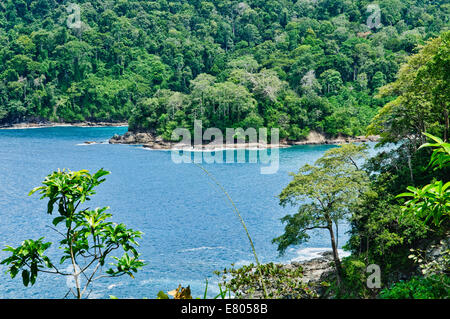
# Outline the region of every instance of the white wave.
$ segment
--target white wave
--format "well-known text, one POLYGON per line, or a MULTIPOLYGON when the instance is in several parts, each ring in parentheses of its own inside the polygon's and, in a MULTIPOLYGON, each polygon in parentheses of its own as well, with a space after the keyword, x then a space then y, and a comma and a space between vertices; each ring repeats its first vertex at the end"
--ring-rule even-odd
POLYGON ((100 299, 104 298, 104 295, 106 294, 99 292, 91 292, 88 297, 88 299, 100 299))
MULTIPOLYGON (((171 151, 171 149, 155 149, 141 146, 137 146, 138 149, 140 149, 148 151, 171 151)), ((128 145, 133 146, 140 145, 138 144, 125 144, 123 145, 128 145)))
POLYGON ((92 145, 105 144, 109 144, 109 141, 108 140, 104 141, 96 142, 85 143, 87 142, 81 143, 76 144, 76 146, 87 146, 92 145))
POLYGON ((124 282, 120 282, 118 283, 112 284, 107 287, 108 290, 110 290, 117 287, 123 286, 125 284, 124 282))
MULTIPOLYGON (((295 252, 296 256, 289 261, 293 262, 297 262, 310 260, 316 258, 322 257, 322 253, 326 252, 327 251, 331 251, 331 248, 330 248, 308 247, 310 248, 305 248, 294 250, 296 249, 291 249, 295 252)), ((349 256, 351 254, 350 253, 341 249, 338 249, 339 256, 340 258, 349 256)))
POLYGON ((219 247, 215 247, 201 246, 203 247, 190 248, 177 251, 180 253, 189 252, 204 250, 215 250, 217 249, 221 250, 226 249, 226 247, 218 246, 219 247))

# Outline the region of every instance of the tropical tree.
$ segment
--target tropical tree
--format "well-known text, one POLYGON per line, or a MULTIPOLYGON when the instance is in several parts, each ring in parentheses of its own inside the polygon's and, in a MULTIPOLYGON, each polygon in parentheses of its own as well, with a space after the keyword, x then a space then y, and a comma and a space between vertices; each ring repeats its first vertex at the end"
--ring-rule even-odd
POLYGON ((396 142, 406 139, 413 145, 415 150, 426 141, 422 132, 427 132, 437 135, 444 136, 444 141, 448 139, 449 125, 449 107, 448 102, 450 97, 448 72, 449 66, 448 53, 450 46, 450 32, 444 32, 442 36, 428 41, 426 45, 422 47, 418 53, 408 58, 407 62, 400 69, 396 81, 380 88, 378 97, 384 97, 395 96, 395 98, 385 105, 374 118, 368 129, 368 134, 380 134, 383 142, 396 142))
POLYGON ((15 248, 8 246, 3 250, 12 253, 9 257, 0 262, 9 266, 8 271, 13 279, 20 271, 24 286, 34 285, 39 273, 43 273, 68 277, 73 277, 75 284, 74 290, 70 288, 66 295, 67 297, 71 292, 75 298, 80 299, 87 295, 88 289, 93 282, 104 277, 117 277, 125 275, 133 276, 145 264, 139 258, 139 254, 135 248, 139 245, 136 241, 143 233, 128 228, 123 224, 115 224, 106 220, 112 216, 105 211, 110 207, 96 208, 92 211, 88 208, 80 209, 80 205, 89 200, 91 196, 95 194, 94 188, 106 180, 102 177, 110 173, 102 169, 91 175, 87 170, 73 171, 58 170, 47 176, 43 182, 43 186, 36 187, 30 193, 40 192, 41 199, 48 198, 47 214, 52 215, 56 206, 58 216, 53 219, 51 228, 62 237, 58 243, 61 250, 60 265, 68 262, 68 266, 63 270, 47 256, 47 251, 53 243, 44 241, 44 237, 34 240, 30 239, 26 240, 19 246, 15 248), (107 257, 111 257, 115 260, 102 276, 100 272, 105 265, 107 257), (122 257, 111 256, 113 252, 119 249, 123 251, 122 257))
POLYGON ((298 206, 298 212, 292 215, 288 215, 282 218, 282 222, 286 224, 284 234, 274 239, 273 243, 278 244, 278 250, 282 255, 290 245, 300 245, 309 239, 308 231, 315 229, 325 229, 329 232, 338 282, 342 282, 342 268, 338 253, 337 234, 339 223, 346 218, 352 205, 358 202, 360 195, 364 193, 368 186, 368 175, 358 166, 358 161, 366 156, 367 145, 346 144, 336 148, 330 149, 312 165, 307 164, 302 167, 297 174, 291 173, 293 179, 279 196, 281 206, 298 206))

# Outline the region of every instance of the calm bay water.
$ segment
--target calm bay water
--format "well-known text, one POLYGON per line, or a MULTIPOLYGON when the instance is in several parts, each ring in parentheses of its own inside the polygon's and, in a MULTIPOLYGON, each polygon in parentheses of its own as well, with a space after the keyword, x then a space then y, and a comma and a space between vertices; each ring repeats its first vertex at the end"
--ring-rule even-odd
MULTIPOLYGON (((38 195, 28 196, 29 191, 40 184, 46 175, 60 167, 74 170, 87 169, 93 172, 101 168, 112 172, 98 189, 88 207, 110 206, 114 222, 123 222, 129 227, 145 232, 139 250, 148 265, 133 278, 105 279, 96 283, 90 296, 94 298, 108 298, 112 295, 122 298, 155 298, 159 290, 170 291, 180 284, 184 286, 190 285, 194 296, 203 295, 206 277, 210 282, 208 290, 212 296, 217 290, 213 271, 229 267, 233 262, 237 265, 253 262, 253 257, 245 234, 239 221, 227 200, 201 169, 192 164, 174 164, 170 152, 146 150, 138 146, 100 144, 82 145, 86 141, 106 142, 112 135, 126 133, 127 127, 78 128, 74 127, 46 128, 14 130, 0 130, 0 248, 6 245, 17 246, 25 239, 36 239, 43 236, 49 241, 56 241, 58 235, 45 225, 51 225, 52 218, 46 214, 46 201, 40 200, 38 195)), ((257 252, 262 262, 286 262, 314 257, 317 252, 329 250, 330 242, 327 232, 313 231, 310 242, 289 251, 280 258, 271 239, 284 233, 280 218, 296 210, 292 208, 281 208, 276 197, 292 178, 288 174, 306 163, 312 163, 332 146, 300 146, 280 150, 280 168, 276 174, 264 175, 260 174, 260 164, 250 163, 216 164, 204 164, 207 170, 223 185, 235 202, 243 217, 254 241, 257 252)), ((66 279, 43 275, 39 277, 35 286, 31 288, 23 287, 20 276, 13 280, 5 273, 6 267, 2 265, 0 269, 0 298, 62 298, 67 290, 66 279)), ((344 244, 348 237, 345 233, 346 227, 341 225, 338 245, 344 244)), ((49 255, 54 257, 58 251, 55 244, 49 255)), ((9 255, 1 250, 0 260, 9 255)))

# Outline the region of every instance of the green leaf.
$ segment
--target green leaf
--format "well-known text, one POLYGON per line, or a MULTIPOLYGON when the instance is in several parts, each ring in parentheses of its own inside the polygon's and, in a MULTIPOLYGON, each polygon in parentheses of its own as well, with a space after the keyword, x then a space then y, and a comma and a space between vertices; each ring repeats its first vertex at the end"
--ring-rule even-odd
POLYGON ((157 299, 170 299, 168 295, 162 291, 159 291, 157 295, 157 299))
POLYGON ((415 195, 412 193, 402 193, 396 196, 397 198, 402 197, 410 197, 415 195))
POLYGON ((67 218, 64 216, 61 216, 54 218, 52 222, 53 224, 53 225, 57 226, 60 222, 64 221, 67 218))
POLYGON ((437 137, 425 132, 422 133, 422 134, 428 137, 436 142, 440 144, 443 144, 444 143, 443 140, 438 137, 437 137))
POLYGON ((34 188, 29 192, 28 196, 30 196, 34 194, 35 192, 44 188, 43 186, 39 186, 34 188))
POLYGON ((96 179, 97 179, 103 176, 110 174, 110 172, 108 171, 103 170, 103 168, 101 169, 94 174, 93 178, 96 179))
POLYGON ((23 270, 22 273, 22 278, 24 286, 28 286, 28 285, 30 281, 30 275, 28 271, 29 270, 23 270))

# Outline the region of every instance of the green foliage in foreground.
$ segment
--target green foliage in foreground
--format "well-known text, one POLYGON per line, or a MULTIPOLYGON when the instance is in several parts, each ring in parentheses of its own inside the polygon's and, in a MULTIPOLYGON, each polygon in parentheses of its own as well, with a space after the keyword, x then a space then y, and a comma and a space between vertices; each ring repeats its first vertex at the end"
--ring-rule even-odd
POLYGON ((434 275, 429 277, 414 277, 406 281, 401 281, 394 284, 389 288, 381 290, 380 297, 383 299, 444 299, 450 297, 450 276, 442 276, 434 275))
MULTIPOLYGON (((193 299, 191 293, 190 286, 186 287, 179 285, 177 289, 172 290, 166 293, 163 291, 159 291, 156 299, 171 299, 170 296, 174 299, 193 299)), ((219 293, 211 299, 222 299, 231 298, 231 290, 228 288, 223 288, 223 284, 219 283, 218 285, 219 293)), ((205 290, 202 298, 195 298, 198 299, 209 299, 207 298, 209 283, 206 278, 205 290)))
POLYGON ((260 298, 264 297, 263 292, 263 288, 261 284, 261 276, 265 283, 267 294, 266 298, 277 299, 303 299, 318 298, 316 291, 302 281, 303 271, 303 267, 294 267, 288 268, 280 264, 269 263, 257 265, 251 264, 236 268, 225 269, 221 272, 216 272, 222 282, 218 286, 222 286, 231 291, 236 298, 260 298))
POLYGON ((26 240, 16 248, 9 246, 4 250, 11 253, 11 256, 0 262, 9 266, 8 271, 13 279, 21 271, 24 286, 34 285, 39 272, 74 278, 75 284, 74 289, 70 288, 66 295, 72 293, 74 297, 80 299, 87 295, 89 286, 95 281, 105 276, 114 277, 125 275, 132 277, 145 264, 138 258, 139 254, 136 249, 138 245, 136 240, 141 237, 142 233, 128 228, 123 224, 117 224, 107 221, 112 215, 105 212, 109 207, 97 208, 93 210, 85 209, 78 209, 80 205, 89 200, 91 196, 95 194, 94 188, 106 180, 102 177, 110 173, 102 169, 92 175, 87 170, 75 171, 57 171, 47 176, 43 182, 43 186, 37 187, 31 191, 30 195, 36 192, 42 194, 41 199, 48 198, 47 214, 52 215, 56 205, 58 216, 51 221, 54 227, 50 227, 62 237, 58 243, 61 251, 59 265, 51 261, 45 253, 53 243, 44 243, 42 238, 35 240, 26 240), (106 271, 106 275, 100 275, 101 271, 105 264, 108 256, 115 260, 106 271), (111 255, 115 250, 122 250, 124 254, 120 258, 111 255))
MULTIPOLYGON (((412 259, 420 266, 423 277, 414 277, 407 281, 395 283, 389 289, 385 289, 380 293, 381 298, 392 299, 402 298, 423 299, 448 298, 450 295, 450 249, 446 248, 446 242, 442 240, 438 249, 443 250, 440 254, 436 254, 432 260, 427 252, 411 249, 414 253, 408 257, 412 259)), ((420 189, 412 186, 408 187, 409 193, 403 193, 397 196, 411 198, 404 203, 403 210, 404 214, 411 214, 423 220, 423 224, 430 224, 430 220, 437 231, 447 233, 450 222, 450 182, 434 181, 436 182, 426 185, 420 189)), ((420 147, 434 147, 429 166, 436 169, 448 167, 450 163, 450 144, 445 142, 441 139, 430 134, 423 133, 428 137, 437 143, 425 143, 420 147)), ((436 250, 437 246, 431 246, 432 249, 436 250)))
MULTIPOLYGON (((407 213, 411 213, 416 215, 427 223, 430 220, 437 226, 445 227, 445 224, 448 224, 450 220, 450 182, 445 183, 442 181, 434 181, 433 183, 425 185, 423 188, 418 188, 411 186, 408 187, 409 192, 400 194, 396 197, 405 197, 410 198, 404 204, 403 211, 407 213)), ((426 147, 434 147, 429 166, 435 169, 440 169, 450 167, 450 144, 442 141, 443 140, 430 134, 424 133, 424 134, 437 143, 427 143, 422 145, 421 148, 426 147)))
MULTIPOLYGON (((381 109, 368 128, 370 134, 381 134, 381 145, 388 143, 396 143, 392 149, 383 151, 367 161, 365 168, 371 176, 370 190, 362 196, 362 201, 352 208, 350 238, 345 247, 352 253, 350 262, 379 265, 381 269, 382 283, 385 289, 398 281, 420 273, 424 276, 449 276, 443 269, 449 269, 448 257, 442 256, 423 264, 426 255, 418 252, 436 243, 447 239, 449 235, 448 200, 450 169, 448 165, 449 111, 449 80, 448 76, 450 68, 448 51, 450 47, 450 32, 444 32, 440 37, 430 41, 407 60, 398 73, 396 81, 379 89, 380 96, 392 95, 396 97, 381 109), (433 142, 427 143, 427 137, 433 142)), ((354 284, 355 289, 349 289, 343 294, 349 296, 368 296, 363 280, 358 284, 354 284)), ((417 278, 413 282, 421 281, 421 286, 432 283, 428 280, 417 278)), ((445 282, 441 279, 441 287, 445 287, 445 282)))
POLYGON ((272 241, 278 245, 278 249, 282 254, 289 246, 302 244, 309 239, 308 231, 315 229, 324 229, 329 231, 338 281, 342 280, 342 271, 338 253, 337 238, 338 224, 348 216, 352 206, 358 203, 361 195, 366 191, 368 184, 368 177, 365 171, 359 168, 357 162, 366 156, 367 150, 367 145, 346 144, 326 151, 324 155, 316 161, 314 166, 307 164, 301 168, 297 174, 291 173, 293 179, 287 187, 279 195, 280 205, 284 206, 288 205, 295 206, 299 205, 297 213, 283 217, 282 221, 286 224, 284 233, 272 241))
MULTIPOLYGON (((434 297, 428 292, 437 288, 436 296, 441 298, 447 296, 442 292, 448 291, 448 275, 449 264, 448 251, 441 256, 435 255, 431 259, 430 250, 426 253, 418 247, 424 247, 438 249, 433 243, 440 241, 444 243, 449 234, 448 203, 448 189, 441 185, 449 185, 440 181, 435 181, 437 170, 427 169, 427 162, 423 161, 423 174, 428 171, 428 180, 435 180, 430 184, 419 187, 408 186, 409 192, 394 196, 390 190, 386 192, 386 186, 399 179, 403 175, 391 175, 389 180, 385 180, 389 173, 385 172, 375 176, 371 186, 371 190, 364 195, 361 203, 353 208, 351 220, 352 224, 351 236, 345 247, 352 251, 352 256, 346 259, 345 273, 348 274, 348 263, 355 265, 359 263, 366 264, 376 264, 380 266, 382 273, 382 281, 385 288, 382 296, 393 298, 419 298, 434 297), (400 279, 419 273, 420 268, 423 277, 434 276, 433 280, 419 277, 398 284, 391 294, 386 287, 394 284, 400 279), (422 292, 415 295, 407 292, 415 287, 422 292), (405 197, 407 201, 401 207, 398 200, 405 197)), ((347 285, 347 290, 338 292, 345 297, 369 297, 375 295, 365 287, 364 277, 350 276, 352 285, 347 285)), ((439 167, 438 163, 446 163, 446 152, 441 152, 447 143, 427 133, 428 137, 439 142, 435 144, 426 144, 417 152, 423 152, 423 147, 432 146, 434 150, 431 156, 431 165, 438 169, 445 169, 444 165, 439 167)), ((441 245, 445 252, 445 245, 441 245)))

